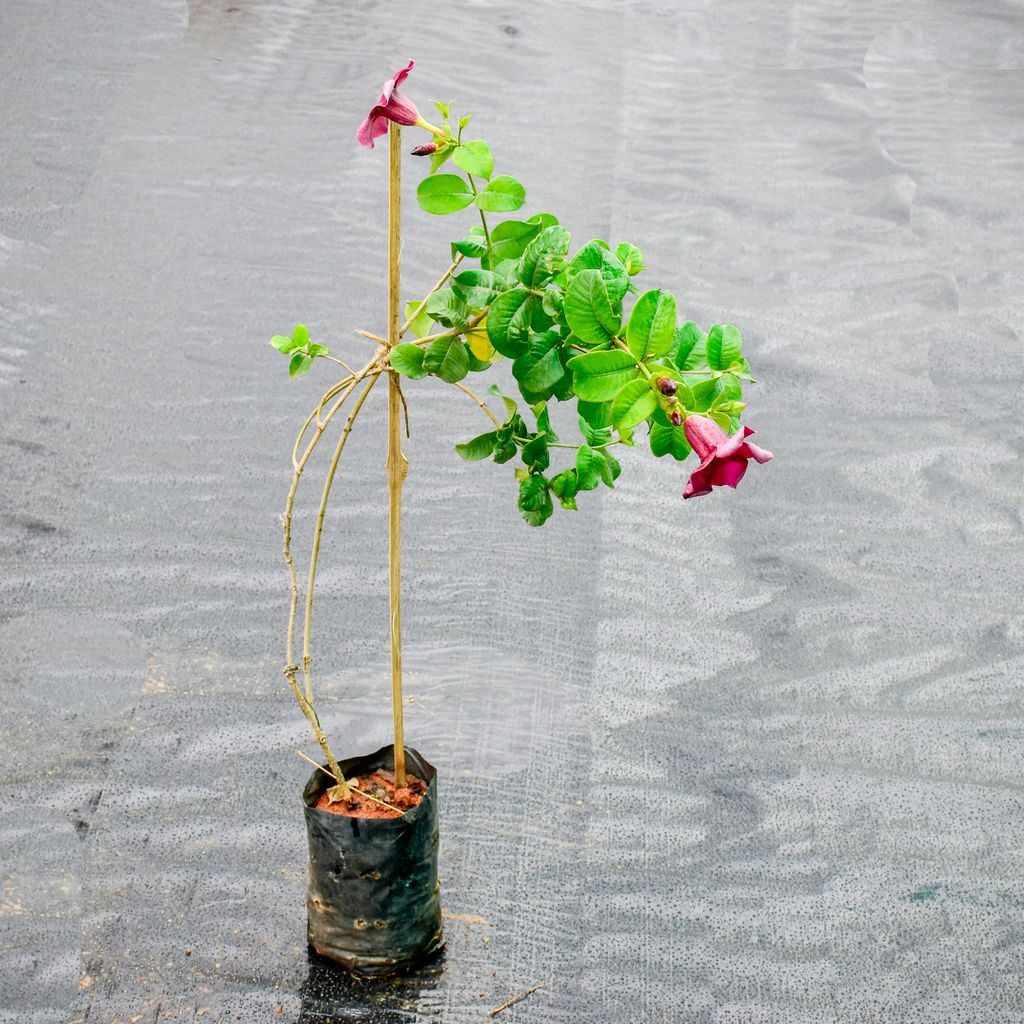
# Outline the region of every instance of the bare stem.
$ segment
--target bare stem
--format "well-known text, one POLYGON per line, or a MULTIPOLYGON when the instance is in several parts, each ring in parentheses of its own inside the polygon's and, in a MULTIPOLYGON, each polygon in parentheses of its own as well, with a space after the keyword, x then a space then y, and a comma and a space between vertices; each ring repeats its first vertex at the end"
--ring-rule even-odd
POLYGON ((466 394, 475 401, 490 419, 495 426, 500 428, 502 424, 498 421, 484 401, 470 389, 459 382, 452 382, 454 386, 466 394))
POLYGON ((320 357, 335 363, 341 366, 349 372, 349 374, 354 375, 355 371, 346 363, 342 360, 328 354, 320 357))
POLYGON ((305 703, 313 706, 312 685, 311 629, 316 570, 327 504, 337 467, 353 425, 369 393, 380 376, 381 370, 377 368, 368 373, 369 378, 347 420, 333 455, 323 487, 312 546, 307 583, 303 635, 303 651, 302 666, 305 688, 305 703))
POLYGON ((296 440, 293 452, 293 477, 286 504, 283 520, 283 552, 290 576, 291 592, 286 645, 287 661, 284 674, 304 714, 311 726, 315 740, 319 744, 338 779, 342 797, 347 793, 347 786, 326 738, 313 705, 311 681, 307 675, 305 693, 300 687, 297 679, 298 667, 294 662, 294 639, 298 597, 298 583, 291 548, 291 526, 296 494, 304 468, 327 427, 353 390, 357 382, 366 377, 376 364, 371 361, 359 374, 336 385, 325 394, 304 424, 296 440), (302 456, 298 459, 298 450, 313 419, 317 418, 317 427, 302 456), (343 392, 324 418, 318 419, 324 404, 339 392, 343 392))
POLYGON ((298 470, 299 462, 298 450, 311 424, 316 420, 319 428, 321 422, 319 418, 325 404, 352 383, 352 378, 350 377, 336 384, 322 396, 317 406, 306 419, 296 438, 292 454, 293 467, 298 470))
MULTIPOLYGON (((289 570, 291 585, 291 599, 287 635, 287 665, 294 664, 294 640, 295 624, 298 601, 298 583, 291 548, 291 527, 296 493, 306 464, 331 421, 347 399, 358 381, 365 378, 375 365, 372 361, 352 379, 336 386, 324 395, 317 408, 307 419, 297 438, 293 453, 294 472, 286 503, 283 519, 283 554, 289 570), (317 428, 302 457, 298 459, 298 449, 313 418, 318 415, 326 401, 341 390, 345 391, 325 417, 317 422, 317 428)), ((313 697, 309 694, 310 703, 313 697)))

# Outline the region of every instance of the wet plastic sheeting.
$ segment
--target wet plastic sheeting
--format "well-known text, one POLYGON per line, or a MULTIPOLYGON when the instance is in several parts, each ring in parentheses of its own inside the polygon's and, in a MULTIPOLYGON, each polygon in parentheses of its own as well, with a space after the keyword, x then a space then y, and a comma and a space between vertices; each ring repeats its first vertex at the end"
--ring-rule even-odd
MULTIPOLYGON (((521 989, 546 986, 498 1018, 511 1022, 1010 1022, 1024 1014, 1019 968, 1024 930, 1020 439, 1024 24, 1017 4, 749 2, 402 5, 243 2, 6 2, 1 6, 0 241, 2 784, 0 791, 0 1021, 474 1021, 521 989), (405 542, 408 739, 440 769, 446 958, 386 989, 338 979, 306 953, 302 748, 313 749, 280 674, 286 593, 278 537, 293 431, 318 394, 319 375, 291 384, 266 338, 300 320, 355 359, 364 346, 349 331, 383 326, 384 152, 359 152, 351 136, 387 73, 411 55, 420 60, 409 94, 459 99, 508 171, 527 182, 530 210, 555 209, 580 242, 596 235, 643 246, 652 282, 677 289, 688 316, 739 324, 763 385, 751 394, 751 421, 777 458, 730 492, 682 504, 680 468, 627 452, 621 485, 535 532, 518 522, 509 467, 461 464, 451 445, 482 430, 480 410, 436 381, 414 384, 405 542)), ((377 397, 353 437, 324 549, 316 660, 326 723, 342 754, 370 751, 389 741, 382 403, 377 397)), ((435 280, 460 217, 433 221, 410 204, 404 265, 410 297, 435 280)))

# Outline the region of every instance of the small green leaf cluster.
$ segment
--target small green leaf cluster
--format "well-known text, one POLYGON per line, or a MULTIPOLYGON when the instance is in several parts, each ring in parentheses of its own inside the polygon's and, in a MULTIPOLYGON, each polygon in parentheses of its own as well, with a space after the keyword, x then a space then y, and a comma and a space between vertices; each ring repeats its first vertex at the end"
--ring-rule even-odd
POLYGON ((683 461, 691 454, 683 426, 687 414, 708 416, 727 432, 740 429, 744 382, 753 380, 737 327, 715 324, 706 334, 692 321, 681 321, 675 295, 659 288, 641 292, 633 279, 645 269, 642 250, 627 241, 613 247, 603 239, 590 240, 571 254, 571 234, 549 212, 488 222, 487 215, 513 213, 525 205, 525 187, 508 175, 495 176, 492 151, 484 140, 462 141, 465 117, 453 134, 447 104, 438 104, 445 121, 446 142, 432 157, 431 170, 417 188, 418 205, 429 214, 447 215, 475 205, 480 223, 451 245, 458 272, 430 296, 412 325, 418 340, 397 346, 389 356, 396 371, 412 380, 431 375, 454 384, 507 358, 526 409, 491 387, 504 400, 506 415, 499 427, 456 446, 463 459, 505 463, 517 458, 518 508, 529 525, 542 525, 552 515, 555 503, 574 511, 579 493, 615 484, 622 468, 609 449, 635 445, 635 432, 645 425, 651 453, 683 461), (575 402, 579 437, 563 442, 552 430, 549 409, 551 403, 575 402), (463 174, 437 173, 449 159, 463 174))
POLYGON ((315 358, 327 356, 331 350, 326 346, 310 342, 308 327, 304 324, 297 324, 290 337, 277 335, 270 339, 270 344, 284 354, 291 356, 288 368, 289 376, 294 378, 303 375, 309 371, 315 358))

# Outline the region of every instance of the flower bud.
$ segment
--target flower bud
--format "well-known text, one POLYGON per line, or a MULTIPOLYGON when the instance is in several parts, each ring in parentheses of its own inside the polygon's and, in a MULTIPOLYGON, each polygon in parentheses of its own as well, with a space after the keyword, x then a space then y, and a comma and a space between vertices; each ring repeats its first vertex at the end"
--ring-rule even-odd
POLYGON ((412 155, 419 156, 424 156, 432 154, 438 149, 437 143, 431 142, 415 147, 411 152, 412 155))
POLYGON ((655 380, 655 384, 658 389, 663 395, 670 396, 675 395, 678 390, 678 383, 670 378, 664 377, 660 377, 655 380))
POLYGON ((684 419, 682 412, 678 409, 674 409, 669 414, 669 421, 675 426, 683 425, 684 419))

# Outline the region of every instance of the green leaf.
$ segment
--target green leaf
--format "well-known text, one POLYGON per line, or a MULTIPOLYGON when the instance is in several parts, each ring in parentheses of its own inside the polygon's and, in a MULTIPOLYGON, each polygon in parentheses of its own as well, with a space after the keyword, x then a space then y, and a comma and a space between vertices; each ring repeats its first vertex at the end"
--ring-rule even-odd
POLYGON ((705 355, 706 336, 693 321, 687 321, 675 333, 673 341, 672 358, 676 365, 682 370, 692 369, 703 364, 705 355))
POLYGON ((303 375, 308 372, 312 365, 313 361, 312 357, 302 352, 298 352, 293 355, 289 365, 289 376, 294 378, 303 375))
POLYGON ((400 374, 411 379, 419 379, 427 376, 427 371, 424 367, 424 361, 425 353, 423 347, 410 343, 403 343, 391 349, 389 357, 392 365, 400 374))
POLYGON ((625 268, 628 275, 632 276, 637 274, 645 269, 642 252, 637 246, 624 242, 618 245, 616 249, 616 256, 625 268))
POLYGON ((511 212, 519 209, 525 201, 525 187, 513 177, 506 175, 502 175, 491 180, 488 184, 475 198, 476 205, 482 210, 489 212, 511 212))
POLYGON ((461 169, 469 174, 487 179, 491 177, 493 170, 493 156, 489 146, 484 140, 474 140, 460 145, 452 155, 453 162, 461 169))
POLYGON ((407 319, 413 315, 422 304, 424 307, 410 323, 409 330, 413 336, 419 338, 427 336, 432 328, 433 322, 426 310, 426 306, 420 301, 411 301, 406 303, 405 308, 405 317, 407 319))
POLYGON ((612 420, 617 430, 627 430, 645 421, 658 406, 657 398, 646 379, 642 378, 627 383, 615 397, 612 404, 612 420))
POLYGON ((607 342, 621 327, 621 318, 613 311, 605 282, 598 270, 583 270, 572 279, 565 294, 564 313, 571 330, 583 343, 600 344, 607 342))
POLYGON ((319 344, 309 344, 306 351, 312 357, 321 357, 327 355, 330 351, 329 347, 319 344))
POLYGON ((453 260, 457 253, 472 259, 478 259, 486 254, 486 242, 481 228, 471 229, 469 234, 461 240, 452 243, 453 260))
POLYGON ((745 357, 741 357, 737 365, 731 368, 732 372, 738 377, 743 380, 747 380, 756 383, 752 375, 752 370, 748 361, 745 357))
POLYGON ((486 321, 489 340, 496 350, 507 357, 514 359, 526 352, 529 343, 532 318, 537 300, 526 288, 514 288, 502 294, 491 304, 486 321))
POLYGON ((576 466, 577 484, 578 490, 586 491, 595 489, 599 485, 601 474, 601 465, 602 461, 601 454, 593 449, 588 445, 584 444, 577 451, 576 466))
POLYGON ((596 453, 599 457, 598 469, 602 480, 609 488, 614 488, 614 483, 621 473, 621 466, 619 462, 606 451, 601 451, 596 453))
POLYGON ((506 424, 510 422, 517 414, 518 406, 515 400, 503 394, 497 384, 493 384, 488 388, 489 393, 497 397, 501 398, 506 409, 506 424))
POLYGON ((442 101, 435 100, 434 104, 442 119, 447 122, 450 118, 450 103, 442 101))
POLYGON ((708 332, 706 344, 707 363, 710 368, 718 370, 726 369, 741 358, 742 341, 740 331, 734 326, 729 324, 723 325, 715 324, 708 332))
POLYGON ((564 296, 562 292, 556 288, 548 288, 544 293, 542 299, 542 308, 546 314, 554 319, 560 318, 563 314, 563 308, 564 296))
POLYGON ((462 272, 454 276, 453 281, 458 293, 469 308, 478 309, 488 305, 496 296, 500 292, 507 288, 508 283, 496 274, 487 270, 477 270, 473 269, 462 272))
POLYGON ((571 242, 571 234, 561 226, 552 226, 542 230, 540 234, 529 243, 521 259, 518 277, 527 288, 539 288, 561 270, 571 242))
POLYGON ((597 402, 579 400, 577 404, 577 411, 580 417, 594 430, 610 427, 611 423, 611 401, 597 402))
POLYGON ((569 510, 577 510, 575 497, 579 489, 577 475, 575 469, 567 469, 554 477, 550 482, 550 489, 558 497, 562 507, 569 510))
POLYGON ((650 447, 653 454, 658 457, 662 457, 668 454, 679 461, 683 461, 689 456, 691 449, 682 426, 656 424, 652 425, 649 437, 650 447))
POLYGON ((285 354, 289 354, 300 345, 292 338, 278 335, 273 337, 269 342, 274 348, 285 354))
POLYGON ((583 354, 570 359, 568 364, 574 374, 574 389, 577 397, 587 402, 604 402, 612 399, 628 383, 639 376, 640 372, 633 357, 630 353, 616 349, 583 354))
POLYGON ((433 374, 450 383, 455 383, 463 379, 469 372, 469 355, 464 343, 458 337, 438 338, 428 346, 425 354, 423 366, 426 371, 433 374))
POLYGON ((625 268, 615 255, 609 251, 607 243, 600 240, 592 240, 580 249, 567 267, 570 278, 586 270, 598 270, 604 280, 611 305, 616 309, 629 288, 629 280, 625 268))
POLYGON ((426 311, 430 318, 448 328, 462 329, 469 319, 469 313, 465 302, 450 288, 442 288, 430 296, 426 307, 426 311))
POLYGON ((465 208, 473 202, 474 196, 467 181, 458 175, 448 174, 439 174, 424 178, 417 188, 417 199, 420 206, 426 212, 437 215, 451 214, 465 208))
POLYGON ((729 432, 733 429, 733 417, 727 412, 715 409, 708 410, 707 415, 719 425, 724 431, 729 432))
POLYGON ((547 482, 543 476, 537 475, 530 475, 521 482, 519 490, 518 507, 525 521, 532 526, 539 526, 544 524, 553 512, 553 506, 547 482))
POLYGON ((533 335, 526 352, 514 360, 512 371, 522 390, 537 393, 542 393, 554 386, 564 375, 565 369, 560 359, 561 339, 557 329, 552 329, 540 334, 533 335))
POLYGON ((549 213, 543 212, 534 214, 526 219, 529 223, 538 225, 541 230, 558 224, 559 222, 557 217, 549 213))
POLYGON ((547 437, 542 433, 534 437, 523 447, 522 456, 524 464, 534 471, 542 471, 548 468, 550 460, 547 437))
POLYGON ((455 144, 452 140, 439 145, 438 149, 429 155, 430 167, 430 173, 435 174, 440 167, 447 161, 454 151, 455 144))
POLYGON ((693 404, 686 407, 692 411, 705 412, 710 408, 721 389, 721 385, 719 379, 703 379, 689 385, 693 398, 693 404))
MULTIPOLYGON (((591 424, 582 414, 578 416, 579 429, 587 444, 593 447, 605 444, 611 440, 612 433, 610 424, 598 426, 591 424)), ((605 409, 604 405, 596 408, 605 409)))
POLYGON ((604 261, 604 250, 597 240, 591 240, 580 248, 569 264, 568 269, 570 275, 574 275, 584 270, 591 269, 600 269, 604 261))
POLYGON ((294 327, 292 338, 296 348, 303 348, 309 344, 309 333, 306 325, 300 323, 294 327))
POLYGON ((742 401, 742 386, 739 379, 733 373, 723 373, 720 379, 720 393, 718 405, 721 405, 723 401, 742 401))
POLYGON ((491 232, 492 250, 496 257, 502 259, 518 259, 524 252, 528 243, 541 232, 543 226, 530 220, 526 221, 506 220, 495 226, 491 232))
POLYGON ((538 431, 546 435, 548 442, 558 442, 558 437, 551 425, 550 420, 550 413, 546 401, 541 401, 532 405, 532 409, 537 421, 538 431))
POLYGON ((665 355, 670 351, 674 337, 676 314, 676 301, 671 293, 659 290, 651 290, 642 295, 634 306, 627 326, 626 339, 629 349, 638 360, 665 355))
POLYGON ((518 451, 518 448, 515 442, 509 439, 500 439, 495 449, 493 460, 497 464, 504 464, 514 458, 518 451))
POLYGON ((467 461, 477 461, 490 457, 494 451, 497 439, 497 431, 492 431, 476 437, 467 442, 456 444, 455 448, 460 457, 467 461))

